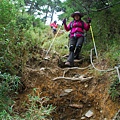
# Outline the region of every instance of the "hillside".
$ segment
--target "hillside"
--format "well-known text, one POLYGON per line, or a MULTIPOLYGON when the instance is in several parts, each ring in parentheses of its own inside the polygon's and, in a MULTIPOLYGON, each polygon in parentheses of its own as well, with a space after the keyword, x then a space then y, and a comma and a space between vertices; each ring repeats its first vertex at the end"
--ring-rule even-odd
POLYGON ((120 19, 119 15, 120 7, 120 0, 76 0, 75 2, 72 0, 0 0, 0 78, 0 120, 120 120, 120 44, 120 19), (66 59, 72 63, 72 57, 79 58, 79 54, 81 59, 75 62, 74 67, 69 67, 65 66, 66 59), (71 58, 68 60, 69 49, 71 47, 71 58), (74 36, 74 42, 68 38, 74 36), (48 26, 45 22, 50 20, 50 24, 48 26), (60 26, 58 21, 63 22, 60 26), (79 40, 75 38, 82 36, 79 40), (73 42, 70 46, 68 42, 73 42), (76 49, 74 46, 77 42, 76 49), (54 17, 55 14, 59 16, 54 17), (75 52, 75 56, 73 52, 75 52))

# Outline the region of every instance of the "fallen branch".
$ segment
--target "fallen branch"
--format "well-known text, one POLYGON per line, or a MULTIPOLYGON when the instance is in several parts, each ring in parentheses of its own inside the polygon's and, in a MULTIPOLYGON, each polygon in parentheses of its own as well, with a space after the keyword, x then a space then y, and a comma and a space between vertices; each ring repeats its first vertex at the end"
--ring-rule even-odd
POLYGON ((81 77, 76 78, 72 77, 74 78, 70 77, 57 77, 53 79, 53 81, 58 80, 64 79, 65 80, 78 81, 84 82, 89 80, 93 78, 94 77, 84 77, 84 75, 79 76, 81 77))
POLYGON ((76 69, 80 70, 84 70, 90 67, 91 65, 92 64, 88 65, 88 66, 83 68, 77 67, 68 67, 63 69, 65 70, 68 69, 66 70, 70 70, 74 69, 72 70, 76 69))
POLYGON ((70 69, 70 67, 62 69, 64 70, 63 74, 63 78, 65 76, 66 72, 68 72, 70 70, 78 69, 79 70, 83 70, 88 69, 91 65, 92 64, 88 65, 88 66, 83 68, 77 67, 71 67, 70 69))

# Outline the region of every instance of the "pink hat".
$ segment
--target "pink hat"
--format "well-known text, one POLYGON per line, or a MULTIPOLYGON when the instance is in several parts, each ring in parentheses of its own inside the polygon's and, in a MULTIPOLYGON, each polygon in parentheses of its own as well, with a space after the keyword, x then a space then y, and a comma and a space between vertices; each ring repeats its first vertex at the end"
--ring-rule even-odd
POLYGON ((75 18, 73 17, 76 15, 80 15, 78 16, 83 17, 83 14, 78 11, 74 12, 72 15, 71 13, 71 17, 75 18))

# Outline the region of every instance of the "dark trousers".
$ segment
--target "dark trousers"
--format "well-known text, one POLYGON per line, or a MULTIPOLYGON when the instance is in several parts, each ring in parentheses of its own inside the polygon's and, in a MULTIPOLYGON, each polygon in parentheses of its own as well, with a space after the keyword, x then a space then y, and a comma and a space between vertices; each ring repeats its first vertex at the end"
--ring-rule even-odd
POLYGON ((57 29, 51 26, 52 31, 53 29, 53 31, 54 36, 57 32, 57 29))
POLYGON ((84 37, 78 37, 80 38, 73 37, 71 39, 70 37, 69 48, 69 56, 67 60, 67 61, 71 63, 71 65, 74 65, 74 59, 78 59, 79 57, 79 55, 81 51, 82 46, 84 41, 84 37))

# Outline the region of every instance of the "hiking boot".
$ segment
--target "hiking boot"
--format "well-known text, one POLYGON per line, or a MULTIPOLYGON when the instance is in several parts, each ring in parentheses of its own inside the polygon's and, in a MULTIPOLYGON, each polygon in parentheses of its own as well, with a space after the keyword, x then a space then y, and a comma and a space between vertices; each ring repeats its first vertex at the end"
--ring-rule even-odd
POLYGON ((70 62, 67 61, 65 64, 65 65, 70 66, 71 66, 70 62))
POLYGON ((67 61, 65 64, 65 66, 72 67, 75 65, 67 61))

